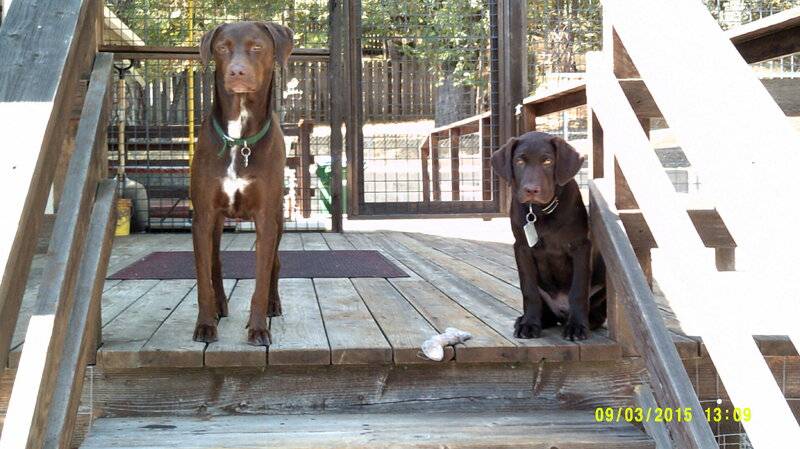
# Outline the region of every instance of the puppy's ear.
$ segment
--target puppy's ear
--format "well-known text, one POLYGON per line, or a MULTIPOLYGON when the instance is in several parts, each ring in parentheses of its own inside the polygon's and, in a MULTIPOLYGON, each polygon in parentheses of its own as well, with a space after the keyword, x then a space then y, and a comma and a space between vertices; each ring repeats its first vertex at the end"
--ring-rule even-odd
POLYGON ((272 38, 274 44, 276 61, 282 66, 286 66, 288 60, 293 48, 293 31, 289 28, 285 26, 271 22, 260 22, 260 25, 263 26, 272 38))
POLYGON ((200 56, 202 65, 204 68, 208 66, 210 62, 213 57, 212 43, 218 31, 222 29, 226 24, 221 24, 208 31, 202 36, 200 44, 200 56))
POLYGON ((496 174, 508 182, 511 182, 513 176, 512 161, 514 150, 519 140, 516 137, 512 137, 502 146, 492 154, 491 161, 492 166, 496 174))
POLYGON ((563 186, 573 178, 580 170, 583 164, 584 158, 569 144, 563 139, 554 135, 551 140, 555 148, 556 152, 555 179, 558 185, 563 186))

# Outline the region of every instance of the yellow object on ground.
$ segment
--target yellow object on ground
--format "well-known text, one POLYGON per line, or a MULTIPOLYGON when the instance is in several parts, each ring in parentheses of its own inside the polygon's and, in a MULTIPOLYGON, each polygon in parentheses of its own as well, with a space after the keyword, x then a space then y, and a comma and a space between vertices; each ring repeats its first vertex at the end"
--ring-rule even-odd
POLYGON ((126 236, 130 234, 132 211, 132 200, 124 198, 119 198, 117 201, 117 221, 116 225, 115 236, 126 236))

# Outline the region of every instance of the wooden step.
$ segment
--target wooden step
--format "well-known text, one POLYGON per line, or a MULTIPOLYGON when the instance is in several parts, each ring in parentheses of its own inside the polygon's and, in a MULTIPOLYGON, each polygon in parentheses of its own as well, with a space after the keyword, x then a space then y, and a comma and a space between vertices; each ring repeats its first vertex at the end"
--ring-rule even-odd
POLYGON ((577 411, 521 411, 505 412, 492 410, 479 413, 351 414, 277 415, 244 415, 207 418, 103 418, 96 420, 81 448, 226 448, 317 448, 321 449, 366 447, 373 448, 455 448, 600 449, 643 449, 656 447, 648 436, 630 424, 618 423, 596 423, 593 410, 577 411))

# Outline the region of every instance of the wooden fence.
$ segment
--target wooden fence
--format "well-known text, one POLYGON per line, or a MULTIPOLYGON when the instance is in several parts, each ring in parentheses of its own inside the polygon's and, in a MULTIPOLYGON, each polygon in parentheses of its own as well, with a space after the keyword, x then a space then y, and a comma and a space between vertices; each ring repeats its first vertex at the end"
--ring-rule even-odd
MULTIPOLYGON (((432 119, 435 112, 437 78, 428 69, 428 65, 412 58, 402 57, 396 60, 386 59, 364 59, 363 72, 364 111, 368 121, 382 121, 432 119)), ((127 75, 127 122, 132 125, 144 124, 165 125, 183 124, 187 122, 187 69, 178 66, 174 72, 153 66, 147 69, 140 68, 127 75), (148 71, 161 72, 153 75, 148 71)), ((283 122, 294 123, 304 119, 322 123, 329 121, 330 99, 327 56, 290 61, 276 80, 281 89, 276 93, 283 122)), ((198 117, 207 112, 212 100, 214 79, 212 70, 194 70, 194 110, 203 112, 198 117)), ((471 92, 468 101, 474 105, 477 92, 471 92)), ((151 60, 144 63, 153 65, 158 63, 151 60)))

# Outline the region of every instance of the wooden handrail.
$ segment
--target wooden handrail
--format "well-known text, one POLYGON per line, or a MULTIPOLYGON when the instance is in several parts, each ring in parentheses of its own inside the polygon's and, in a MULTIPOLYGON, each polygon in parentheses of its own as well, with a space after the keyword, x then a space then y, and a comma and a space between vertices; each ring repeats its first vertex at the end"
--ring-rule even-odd
POLYGON ((619 219, 609 205, 614 201, 607 192, 611 185, 603 179, 589 181, 590 201, 590 222, 593 245, 600 251, 607 267, 609 279, 622 302, 634 334, 632 340, 645 363, 660 407, 684 410, 689 407, 692 411, 692 419, 677 424, 672 428, 680 447, 686 449, 709 449, 718 447, 713 435, 705 419, 703 410, 659 310, 644 274, 639 266, 636 255, 622 227, 619 219))
POLYGON ((21 1, 13 2, 0 30, 0 133, 3 151, 0 160, 5 182, 16 187, 0 196, 0 208, 4 215, 0 228, 0 360, 0 366, 6 366, 9 349, 47 200, 58 163, 60 149, 69 125, 67 115, 81 73, 92 64, 84 65, 87 52, 91 57, 96 41, 93 25, 100 11, 97 0, 43 0, 37 2, 21 1))
POLYGON ((98 262, 86 257, 87 252, 94 258, 94 245, 100 245, 101 253, 108 252, 108 187, 104 185, 102 202, 96 203, 97 186, 104 174, 101 168, 105 162, 105 134, 110 111, 110 91, 113 54, 97 54, 76 137, 75 150, 70 160, 67 177, 57 214, 43 276, 32 316, 29 323, 17 373, 12 391, 3 432, 0 436, 0 449, 25 448, 33 449, 65 447, 66 420, 71 419, 70 408, 78 406, 73 385, 82 381, 75 379, 81 357, 85 351, 86 326, 70 327, 71 323, 88 320, 88 316, 72 316, 79 312, 88 314, 93 301, 84 297, 76 300, 76 295, 91 292, 95 303, 99 300, 96 289, 98 262), (87 240, 91 232, 103 234, 90 236, 96 239, 87 250, 87 240), (93 208, 100 223, 90 223, 93 208), (54 402, 65 398, 70 399, 63 403, 54 402), (105 213, 106 227, 102 226, 105 213))

